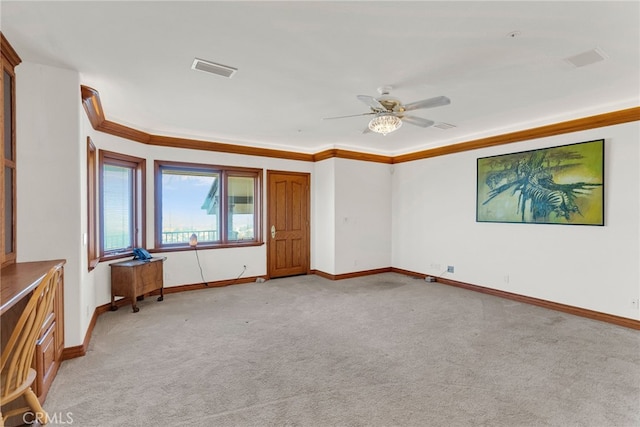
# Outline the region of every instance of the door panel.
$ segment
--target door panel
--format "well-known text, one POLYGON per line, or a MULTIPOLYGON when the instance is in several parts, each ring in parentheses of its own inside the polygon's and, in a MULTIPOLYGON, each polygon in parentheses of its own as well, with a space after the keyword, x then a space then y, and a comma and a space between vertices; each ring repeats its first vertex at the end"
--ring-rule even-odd
POLYGON ((275 230, 275 234, 270 232, 268 236, 267 254, 268 260, 268 273, 271 278, 303 274, 308 274, 310 266, 310 229, 309 225, 310 213, 309 174, 271 171, 267 171, 268 191, 267 195, 268 205, 268 230, 275 230))

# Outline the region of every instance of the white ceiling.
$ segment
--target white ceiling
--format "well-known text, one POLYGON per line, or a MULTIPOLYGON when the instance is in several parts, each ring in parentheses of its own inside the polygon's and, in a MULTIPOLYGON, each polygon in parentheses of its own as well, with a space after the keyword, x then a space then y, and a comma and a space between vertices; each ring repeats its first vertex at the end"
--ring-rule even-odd
POLYGON ((123 1, 99 2, 89 1, 1 1, 1 29, 23 60, 79 71, 81 82, 99 91, 106 119, 154 134, 313 153, 332 147, 389 155, 395 155, 640 105, 640 2, 520 1, 319 2, 123 1), (407 103, 445 94, 453 102, 448 106, 415 111, 414 115, 455 125, 454 129, 422 128, 406 124, 390 135, 363 134, 370 116, 323 120, 327 117, 364 113, 370 110, 355 95, 377 96, 377 87, 392 85, 392 95, 407 103), (231 80, 190 69, 195 57, 238 68, 231 80), (584 67, 574 67, 565 58, 598 48, 607 59, 584 67), (507 36, 516 30, 520 36, 507 36))

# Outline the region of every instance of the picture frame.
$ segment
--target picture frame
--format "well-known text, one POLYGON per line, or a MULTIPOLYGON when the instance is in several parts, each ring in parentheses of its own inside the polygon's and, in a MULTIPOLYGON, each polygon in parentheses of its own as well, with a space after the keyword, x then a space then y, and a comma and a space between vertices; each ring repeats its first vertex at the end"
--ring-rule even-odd
POLYGON ((604 139, 480 158, 477 158, 476 222, 521 223, 579 225, 604 226, 604 153, 605 143, 604 139))

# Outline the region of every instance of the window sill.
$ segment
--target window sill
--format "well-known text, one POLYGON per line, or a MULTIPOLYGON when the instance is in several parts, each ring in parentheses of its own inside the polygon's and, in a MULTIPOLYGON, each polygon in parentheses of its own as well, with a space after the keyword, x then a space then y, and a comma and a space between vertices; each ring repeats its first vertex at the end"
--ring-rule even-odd
MULTIPOLYGON (((264 241, 251 241, 249 242, 233 242, 214 244, 199 244, 194 248, 200 250, 223 249, 249 247, 260 246, 264 245, 264 241)), ((194 249, 193 247, 186 245, 181 245, 179 246, 163 246, 149 250, 150 253, 169 252, 189 251, 194 249)))
MULTIPOLYGON (((262 241, 252 241, 248 242, 232 242, 216 244, 198 244, 196 249, 201 250, 225 249, 260 246, 266 244, 262 241)), ((151 253, 162 253, 171 252, 190 251, 195 249, 187 245, 182 245, 180 246, 169 246, 146 249, 151 253)), ((107 255, 99 258, 98 262, 112 261, 124 258, 133 257, 133 252, 131 251, 107 255)))
POLYGON ((100 257, 99 262, 110 261, 124 258, 133 257, 133 252, 131 251, 127 251, 129 252, 124 252, 106 255, 100 257))

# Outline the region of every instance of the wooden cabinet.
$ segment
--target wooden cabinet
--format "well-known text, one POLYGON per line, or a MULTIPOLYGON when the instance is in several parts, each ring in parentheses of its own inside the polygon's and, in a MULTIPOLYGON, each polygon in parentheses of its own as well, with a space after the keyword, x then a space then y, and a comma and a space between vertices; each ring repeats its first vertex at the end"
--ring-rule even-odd
POLYGON ((42 328, 36 347, 34 363, 34 368, 38 373, 34 385, 34 391, 39 397, 43 396, 41 400, 43 401, 54 379, 62 360, 62 353, 64 348, 63 293, 63 275, 61 275, 58 283, 52 311, 47 317, 45 323, 42 328))
POLYGON ((3 267, 15 263, 16 259, 17 206, 16 201, 17 192, 16 119, 15 69, 22 61, 4 35, 0 33, 0 131, 0 183, 0 238, 0 263, 3 267))
POLYGON ((57 334, 55 320, 44 327, 41 332, 39 339, 36 344, 36 349, 34 362, 36 371, 40 373, 36 378, 34 391, 37 395, 49 388, 57 371, 55 338, 57 334))
POLYGON ((155 257, 148 260, 132 260, 114 263, 110 264, 111 268, 111 310, 117 310, 115 303, 115 297, 119 296, 131 299, 132 308, 134 313, 139 311, 136 302, 139 297, 144 297, 144 295, 156 290, 160 290, 160 297, 156 300, 163 301, 163 264, 166 259, 165 257, 155 257))
MULTIPOLYGON (((2 347, 3 349, 10 336, 32 293, 47 272, 56 265, 64 266, 65 260, 55 260, 51 261, 27 262, 12 264, 2 269, 1 278, 1 326, 2 347)), ((47 316, 39 335, 34 356, 33 367, 36 371, 36 378, 32 387, 40 402, 44 402, 48 391, 61 363, 64 346, 64 280, 61 274, 57 287, 52 310, 47 316)))

